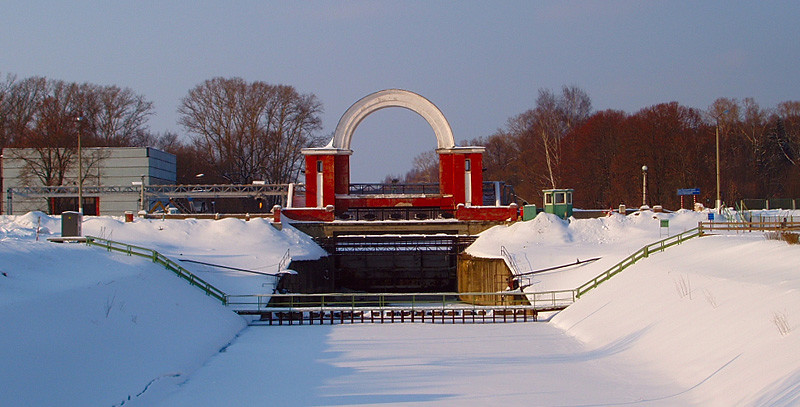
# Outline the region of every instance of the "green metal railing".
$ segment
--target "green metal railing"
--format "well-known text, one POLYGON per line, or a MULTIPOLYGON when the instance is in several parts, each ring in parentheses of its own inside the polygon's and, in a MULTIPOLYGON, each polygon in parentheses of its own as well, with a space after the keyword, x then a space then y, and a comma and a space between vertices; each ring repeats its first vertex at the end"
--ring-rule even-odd
POLYGON ((155 263, 159 264, 163 266, 188 282, 192 285, 200 288, 208 295, 213 297, 221 301, 224 306, 228 303, 228 296, 220 290, 184 268, 172 260, 154 250, 138 246, 123 243, 92 236, 86 236, 86 244, 104 248, 110 251, 114 251, 124 253, 130 256, 137 256, 151 259, 155 263))
POLYGON ((599 275, 579 287, 575 291, 575 297, 579 298, 597 286, 635 263, 640 259, 649 257, 649 255, 655 252, 663 251, 667 248, 681 243, 692 238, 702 235, 702 230, 698 227, 653 243, 648 244, 599 275))
POLYGON ((427 309, 529 309, 537 310, 562 309, 575 301, 575 289, 533 293, 507 292, 466 292, 460 293, 452 292, 430 293, 336 293, 302 294, 227 295, 228 306, 255 311, 338 309, 336 310, 383 309, 387 310, 398 309, 408 310, 427 309))
POLYGON ((795 231, 800 230, 800 222, 797 217, 789 217, 779 218, 775 217, 768 220, 763 219, 759 219, 751 221, 735 222, 700 222, 699 227, 702 233, 719 231, 754 232, 785 231, 795 231))

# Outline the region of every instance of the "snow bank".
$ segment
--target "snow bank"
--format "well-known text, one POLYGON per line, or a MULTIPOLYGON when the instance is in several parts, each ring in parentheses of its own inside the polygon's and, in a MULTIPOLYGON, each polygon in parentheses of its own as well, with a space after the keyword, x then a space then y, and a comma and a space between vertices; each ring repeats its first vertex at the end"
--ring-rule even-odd
MULTIPOLYGON (((316 403, 340 404, 363 402, 387 403, 473 401, 479 405, 495 394, 481 386, 449 386, 445 394, 418 390, 417 350, 442 345, 424 363, 426 374, 439 372, 468 357, 476 360, 469 368, 447 370, 448 383, 517 383, 503 394, 514 400, 539 400, 543 391, 553 400, 585 404, 710 405, 755 405, 788 406, 800 404, 800 296, 800 248, 753 234, 696 238, 640 261, 592 291, 552 319, 552 324, 581 342, 580 346, 542 348, 553 335, 532 327, 491 326, 492 346, 453 346, 453 334, 485 345, 483 327, 419 327, 431 335, 416 343, 417 327, 350 326, 328 327, 305 339, 305 332, 272 329, 263 337, 248 329, 224 354, 219 352, 244 326, 243 320, 200 291, 147 260, 74 244, 59 245, 35 240, 37 224, 44 238, 61 229, 59 219, 35 213, 0 217, 0 379, 0 405, 150 405, 180 401, 192 406, 205 401, 191 390, 212 388, 219 383, 258 383, 261 369, 298 380, 272 380, 281 387, 272 391, 288 400, 304 390, 308 366, 327 368, 312 378, 318 387, 306 399, 316 403), (526 367, 542 372, 571 371, 552 383, 524 371, 526 367), (310 351, 300 363, 287 348, 302 345, 310 351), (387 389, 382 383, 396 383, 394 399, 374 397, 387 389), (499 366, 480 378, 470 374, 486 363, 499 366), (384 350, 405 344, 400 363, 384 350), (608 385, 596 385, 606 374, 615 375, 608 385), (370 346, 353 345, 367 338, 370 346), (245 372, 237 368, 250 359, 245 372), (384 382, 368 381, 378 375, 384 382), (502 372, 511 367, 512 377, 502 372), (341 368, 356 368, 342 374, 341 368)), ((487 230, 469 250, 474 255, 499 256, 501 245, 509 249, 525 271, 601 256, 601 261, 541 274, 528 291, 576 287, 641 247, 665 236, 659 220, 670 219, 670 235, 695 227, 707 214, 684 211, 671 214, 647 212, 568 222, 542 213, 532 221, 487 230)), ((321 249, 291 228, 278 231, 264 221, 140 221, 128 225, 117 218, 86 218, 84 232, 157 249, 172 257, 184 257, 240 267, 267 270, 289 249, 293 257, 321 255, 321 249)), ((193 270, 230 287, 252 288, 256 281, 239 285, 240 275, 202 268, 193 270)), ((258 389, 241 393, 232 387, 224 389, 265 401, 275 401, 258 389)))
MULTIPOLYGON (((670 376, 685 390, 664 400, 699 405, 797 405, 800 401, 800 339, 797 332, 800 310, 800 275, 797 268, 800 263, 800 247, 765 239, 762 233, 696 238, 639 262, 594 290, 553 319, 553 323, 593 348, 602 349, 623 344, 621 352, 630 358, 670 376)), ((660 219, 670 220, 669 234, 682 232, 707 219, 707 214, 684 211, 669 214, 645 211, 635 215, 564 221, 552 215, 541 214, 533 220, 488 230, 467 250, 474 255, 499 257, 501 245, 510 251, 523 272, 573 262, 578 258, 603 257, 598 262, 540 274, 529 279, 528 292, 574 288, 607 269, 643 246, 666 236, 666 230, 660 228, 660 219)), ((798 216, 794 211, 761 211, 764 216, 798 216)))
POLYGON ((800 274, 797 267, 800 262, 800 247, 776 241, 766 241, 760 233, 741 236, 709 236, 695 239, 639 262, 591 292, 553 319, 553 323, 593 348, 625 341, 629 356, 674 378, 685 390, 685 401, 699 405, 754 405, 787 406, 800 404, 800 338, 798 330, 800 319, 800 274))
MULTIPOLYGON (((283 257, 287 254, 293 260, 313 260, 328 255, 311 238, 287 224, 279 231, 267 220, 259 218, 247 221, 231 218, 219 220, 171 220, 137 219, 131 223, 124 222, 122 217, 85 217, 82 228, 84 235, 89 235, 153 249, 176 261, 191 260, 275 274, 283 257)), ((271 293, 277 280, 273 277, 224 269, 183 261, 182 266, 228 294, 258 294, 271 293)), ((0 238, 35 238, 37 222, 41 224, 41 239, 61 233, 60 216, 50 216, 37 211, 25 215, 15 216, 0 216, 0 238)))
MULTIPOLYGON (((144 259, 109 253, 83 245, 33 242, 31 227, 8 230, 5 218, 4 236, 0 241, 0 357, 2 362, 0 404, 10 406, 87 405, 108 406, 119 405, 131 398, 151 397, 168 383, 182 380, 233 338, 245 325, 245 321, 213 299, 162 268, 144 259)), ((13 220, 17 225, 30 224, 27 218, 13 220)))
POLYGON ((645 245, 666 237, 670 234, 676 234, 697 227, 699 221, 707 220, 707 214, 684 210, 673 213, 655 213, 651 211, 644 211, 625 216, 620 214, 600 218, 563 220, 553 214, 541 213, 534 219, 505 226, 496 226, 480 234, 478 239, 465 252, 480 257, 500 257, 501 247, 505 247, 514 258, 521 273, 572 263, 578 259, 582 260, 598 257, 602 259, 592 263, 537 275, 522 285, 533 284, 525 291, 569 290, 577 287, 609 268, 645 245), (661 228, 660 222, 663 218, 669 221, 669 228, 661 228))
MULTIPOLYGON (((61 234, 60 217, 34 212, 18 216, 0 216, 0 348, 0 380, 4 389, 0 394, 0 405, 120 405, 128 402, 128 396, 144 405, 161 397, 160 392, 186 380, 187 376, 232 340, 246 324, 243 319, 200 290, 146 259, 126 256, 79 244, 53 244, 44 239, 61 234)), ((274 273, 281 259, 289 251, 293 259, 314 259, 326 254, 311 239, 289 226, 279 231, 264 220, 141 220, 126 224, 120 217, 84 217, 83 233, 155 249, 177 261, 184 258, 274 273)), ((275 278, 186 263, 185 267, 230 294, 270 292, 275 278)))

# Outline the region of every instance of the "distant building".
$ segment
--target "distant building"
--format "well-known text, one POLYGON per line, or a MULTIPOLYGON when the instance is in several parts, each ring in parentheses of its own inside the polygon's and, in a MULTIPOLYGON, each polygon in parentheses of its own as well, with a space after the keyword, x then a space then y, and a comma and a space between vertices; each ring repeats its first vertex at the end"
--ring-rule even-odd
MULTIPOLYGON (((176 181, 176 156, 150 147, 99 147, 82 149, 84 167, 83 198, 84 215, 121 215, 126 211, 138 211, 141 207, 140 197, 141 183, 145 185, 174 185, 176 181)), ((2 208, 2 214, 23 214, 34 210, 54 214, 69 210, 78 210, 77 202, 78 168, 76 160, 68 167, 60 186, 46 187, 36 173, 42 170, 35 167, 43 160, 37 158, 37 150, 5 148, 0 157, 0 164, 2 168, 2 190, 5 203, 2 208)))

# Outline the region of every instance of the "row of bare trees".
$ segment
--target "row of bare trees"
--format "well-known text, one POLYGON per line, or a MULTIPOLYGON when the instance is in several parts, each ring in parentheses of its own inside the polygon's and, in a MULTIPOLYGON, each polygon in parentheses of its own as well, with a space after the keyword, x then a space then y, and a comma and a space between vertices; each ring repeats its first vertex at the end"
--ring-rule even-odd
MULTIPOLYGON (((721 199, 731 204, 738 199, 800 198, 800 101, 781 102, 775 108, 763 108, 750 98, 742 100, 719 98, 705 111, 683 106, 676 102, 653 105, 632 114, 613 110, 592 112, 590 97, 578 87, 562 87, 560 94, 544 89, 540 91, 534 108, 510 118, 504 127, 488 137, 472 140, 470 144, 486 146, 484 179, 502 181, 514 186, 521 201, 540 203, 543 188, 575 188, 575 206, 587 208, 609 208, 624 203, 635 207, 642 203, 643 165, 648 167, 647 187, 648 205, 660 204, 673 209, 681 205, 677 189, 700 188, 699 202, 713 205, 716 197, 716 135, 719 130, 720 146, 721 199)), ((416 156, 413 168, 402 179, 406 182, 429 182, 438 162, 432 151, 416 156)))
POLYGON ((674 208, 680 205, 677 189, 701 188, 700 202, 713 205, 716 193, 716 133, 718 129, 720 141, 721 193, 723 201, 730 203, 743 198, 800 197, 800 102, 792 101, 780 103, 774 108, 762 108, 753 100, 718 99, 705 111, 690 108, 675 102, 653 105, 632 114, 611 110, 591 112, 589 97, 578 89, 565 87, 557 97, 547 90, 541 91, 535 108, 511 118, 505 128, 486 138, 474 141, 487 147, 484 163, 486 179, 506 181, 514 185, 522 199, 539 203, 542 188, 575 188, 575 204, 581 207, 606 208, 623 203, 638 206, 642 201, 642 165, 648 166, 647 191, 648 203, 674 208))
MULTIPOLYGON (((26 175, 40 184, 50 186, 64 184, 67 171, 78 161, 76 152, 79 132, 83 146, 122 146, 142 144, 148 138, 146 125, 148 117, 153 114, 153 104, 131 90, 112 86, 70 83, 38 77, 19 79, 13 75, 7 75, 0 85, 0 148, 11 147, 30 148, 32 152, 14 157, 24 160, 26 167, 26 175)), ((84 157, 85 175, 89 174, 100 157, 84 157)))
MULTIPOLYGON (((24 148, 28 150, 6 150, 25 162, 25 183, 34 186, 64 185, 65 177, 77 164, 77 147, 79 136, 83 147, 132 147, 153 146, 178 156, 178 183, 249 183, 256 179, 271 183, 287 183, 295 180, 302 164, 301 149, 317 141, 315 134, 320 128, 321 105, 314 94, 300 94, 292 86, 274 85, 263 82, 247 82, 239 78, 215 78, 206 81, 189 91, 179 107, 179 119, 188 137, 169 132, 157 135, 149 130, 148 119, 154 112, 153 103, 128 88, 72 83, 40 77, 20 78, 7 74, 0 84, 0 148, 24 148)), ((83 156, 84 178, 104 157, 96 153, 83 156)))

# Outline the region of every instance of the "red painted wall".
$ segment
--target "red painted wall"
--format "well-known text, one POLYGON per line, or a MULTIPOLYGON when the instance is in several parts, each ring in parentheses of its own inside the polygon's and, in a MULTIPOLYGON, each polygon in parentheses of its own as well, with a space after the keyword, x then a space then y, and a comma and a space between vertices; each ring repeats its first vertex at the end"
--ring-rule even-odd
POLYGON ((334 220, 335 216, 333 211, 327 211, 326 208, 285 208, 281 210, 281 216, 287 218, 299 221, 320 221, 329 222, 334 220))
POLYGON ((476 206, 468 207, 461 205, 456 209, 456 218, 459 220, 485 220, 502 221, 509 220, 513 221, 517 220, 519 212, 517 205, 512 203, 510 206, 502 207, 480 207, 476 206))
POLYGON ((471 205, 479 206, 483 204, 483 196, 482 189, 483 185, 482 164, 482 153, 450 154, 443 153, 439 155, 440 161, 440 192, 444 195, 452 195, 454 204, 465 203, 466 199, 465 193, 466 189, 465 181, 465 165, 466 159, 470 159, 471 175, 471 205))
POLYGON ((305 208, 313 208, 334 205, 338 214, 354 207, 391 207, 395 206, 434 207, 454 210, 458 204, 466 203, 465 160, 470 159, 471 175, 471 205, 480 207, 483 203, 483 194, 482 153, 439 153, 440 195, 422 198, 418 197, 396 198, 369 198, 349 196, 350 177, 349 162, 350 155, 306 155, 306 185, 305 208), (322 161, 323 171, 322 185, 317 185, 317 161, 322 161), (317 203, 317 188, 323 188, 323 203, 317 203), (337 193, 341 198, 336 198, 337 193))
MULTIPOLYGON (((334 155, 306 155, 306 170, 305 174, 306 182, 306 207, 314 207, 331 205, 335 205, 336 182, 342 183, 341 179, 345 175, 339 175, 338 181, 336 168, 338 156, 334 155), (322 160, 323 170, 323 178, 322 185, 317 185, 317 162, 322 160), (323 201, 322 205, 318 205, 317 198, 318 187, 323 189, 323 201)), ((339 161, 339 165, 344 167, 347 178, 348 187, 349 189, 349 161, 343 164, 339 161)))
POLYGON ((426 198, 416 197, 401 198, 395 197, 370 197, 348 196, 349 197, 337 199, 336 209, 337 213, 345 212, 351 208, 375 208, 400 207, 421 207, 454 208, 455 206, 451 197, 438 196, 424 197, 426 198))
POLYGON ((306 155, 305 183, 306 187, 305 206, 310 208, 317 206, 317 201, 316 169, 316 163, 318 159, 318 155, 306 155))
POLYGON ((472 205, 480 206, 483 205, 483 193, 482 189, 483 187, 482 164, 482 154, 478 153, 467 154, 466 158, 471 159, 471 199, 472 205))
POLYGON ((336 178, 335 167, 335 156, 329 155, 327 156, 320 156, 317 158, 323 161, 323 206, 331 205, 335 205, 335 182, 336 178))
POLYGON ((335 194, 349 194, 350 177, 349 166, 349 155, 334 155, 335 173, 335 194))
POLYGON ((453 193, 454 187, 453 170, 454 172, 454 154, 439 154, 440 165, 439 166, 440 194, 447 196, 450 195, 453 199, 457 199, 453 193))

